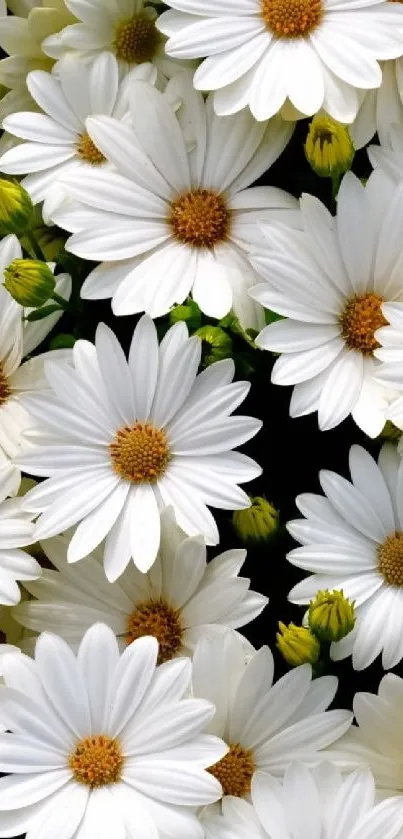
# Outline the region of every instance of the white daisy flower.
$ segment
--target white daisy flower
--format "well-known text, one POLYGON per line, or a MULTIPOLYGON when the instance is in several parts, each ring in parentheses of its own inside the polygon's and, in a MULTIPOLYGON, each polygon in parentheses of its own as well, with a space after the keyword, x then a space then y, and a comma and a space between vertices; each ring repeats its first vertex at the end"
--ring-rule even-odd
MULTIPOLYGON (((382 305, 382 311, 388 325, 379 329, 376 335, 380 345, 375 354, 382 363, 377 371, 376 377, 379 383, 384 387, 391 389, 395 397, 387 409, 386 418, 392 421, 398 428, 403 429, 403 401, 402 397, 403 385, 402 365, 403 359, 403 305, 400 301, 387 302, 382 305)), ((390 180, 391 184, 398 185, 403 182, 403 125, 394 125, 391 129, 389 135, 389 143, 381 146, 369 146, 368 153, 372 164, 379 175, 381 174, 390 180)), ((399 441, 399 450, 402 451, 402 443, 399 441)))
POLYGON ((87 171, 69 180, 65 192, 81 204, 74 204, 51 216, 55 222, 76 234, 68 240, 67 249, 86 259, 105 262, 90 273, 82 288, 82 296, 87 299, 112 298, 112 310, 117 316, 145 311, 153 317, 165 315, 174 303, 182 303, 191 292, 202 310, 211 317, 222 318, 233 307, 243 325, 260 329, 264 322, 262 310, 248 296, 247 289, 259 280, 250 264, 247 251, 263 241, 255 221, 259 219, 283 219, 286 224, 299 225, 298 204, 294 198, 281 190, 264 186, 247 189, 279 156, 291 135, 293 126, 278 119, 266 124, 256 125, 247 113, 226 119, 215 117, 210 98, 206 102, 192 87, 189 75, 183 73, 173 79, 165 96, 145 83, 133 82, 130 93, 133 129, 114 120, 103 117, 87 119, 87 129, 93 141, 119 173, 87 171), (175 115, 170 103, 173 99, 181 104, 175 115))
MULTIPOLYGON (((23 431, 32 423, 24 401, 28 394, 34 391, 40 391, 48 386, 44 374, 44 362, 49 357, 49 353, 43 353, 33 358, 26 359, 45 338, 60 318, 62 311, 54 313, 39 321, 31 323, 23 319, 31 310, 25 309, 15 301, 6 290, 2 282, 4 272, 14 259, 22 259, 21 247, 16 236, 12 234, 4 238, 0 243, 0 404, 0 453, 7 458, 14 458, 21 451, 23 431)), ((56 292, 67 300, 71 291, 71 280, 68 274, 61 274, 57 276, 56 292)), ((20 470, 14 465, 14 486, 9 490, 13 493, 18 491, 20 480, 20 470)), ((66 351, 52 351, 52 357, 65 357, 66 351)))
POLYGON ((3 657, 3 675, 6 686, 0 689, 0 719, 11 733, 0 735, 0 771, 10 774, 0 779, 0 834, 4 836, 38 832, 44 839, 52 836, 126 839, 138 835, 139 825, 143 839, 158 837, 202 839, 203 834, 193 811, 195 807, 215 801, 220 796, 220 785, 205 769, 211 761, 225 754, 226 747, 222 740, 202 733, 215 708, 207 701, 186 698, 191 672, 190 659, 178 659, 156 668, 158 645, 154 638, 146 637, 137 640, 120 655, 114 633, 103 624, 96 624, 85 635, 76 657, 65 641, 54 635, 45 633, 37 641, 34 661, 24 655, 3 657))
MULTIPOLYGON (((257 773, 252 785, 252 797, 254 806, 264 830, 260 832, 261 839, 304 839, 308 836, 323 839, 373 839, 378 836, 384 839, 397 839, 403 826, 403 796, 395 796, 376 804, 376 790, 373 776, 369 770, 359 770, 343 778, 338 770, 329 763, 321 764, 311 771, 300 763, 294 763, 287 769, 282 785, 275 779, 263 773, 257 773)), ((245 833, 247 813, 244 809, 243 816, 243 832, 235 831, 238 839, 245 833)), ((259 834, 256 828, 251 833, 258 839, 259 834)), ((233 822, 235 814, 233 807, 230 811, 233 822)))
POLYGON ((369 767, 375 778, 379 796, 398 794, 403 794, 403 679, 395 674, 389 673, 381 679, 377 694, 362 692, 355 693, 353 706, 356 723, 341 739, 328 750, 330 759, 344 771, 358 767, 369 767))
POLYGON ((39 564, 23 548, 33 543, 33 526, 30 515, 23 511, 21 505, 21 499, 9 499, 10 488, 13 478, 7 465, 0 467, 0 604, 7 605, 15 605, 20 599, 20 592, 17 582, 37 579, 40 575, 41 571, 39 564))
POLYGON ((400 839, 400 830, 403 825, 403 797, 397 796, 376 805, 374 778, 369 770, 359 770, 344 777, 331 763, 321 763, 312 770, 299 763, 293 763, 287 769, 282 783, 264 772, 257 772, 252 784, 252 795, 253 805, 242 799, 228 798, 223 803, 223 815, 212 817, 208 820, 205 832, 207 839, 287 839, 369 839, 380 837, 384 839, 400 839))
MULTIPOLYGON (((127 89, 131 76, 123 84, 119 84, 119 73, 117 61, 111 53, 104 52, 88 66, 70 54, 59 61, 57 76, 40 70, 28 74, 27 83, 29 92, 43 113, 27 111, 12 114, 3 120, 4 129, 11 135, 25 141, 6 151, 0 158, 0 170, 10 175, 29 174, 21 183, 29 193, 34 203, 45 202, 44 216, 48 216, 51 208, 59 205, 63 198, 57 185, 61 177, 65 182, 72 174, 80 178, 86 169, 98 171, 106 161, 104 156, 89 137, 85 125, 86 118, 92 114, 114 115, 118 119, 123 119, 128 110, 127 89)), ((154 81, 155 77, 152 65, 148 64, 133 72, 134 77, 154 81)))
MULTIPOLYGON (((5 655, 9 655, 15 653, 20 654, 21 652, 19 648, 9 644, 0 643, 0 685, 4 684, 2 676, 3 671, 2 666, 3 659, 5 655)), ((5 726, 0 723, 0 735, 6 731, 5 726)))
POLYGON ((238 576, 246 556, 245 550, 231 550, 217 556, 207 564, 205 542, 199 537, 187 538, 168 510, 161 515, 161 543, 157 559, 146 576, 131 564, 115 584, 106 581, 99 550, 97 555, 86 559, 77 566, 68 564, 66 556, 69 540, 65 535, 41 543, 46 555, 57 570, 44 569, 40 580, 33 586, 27 584, 26 588, 35 599, 25 601, 12 616, 25 627, 36 632, 49 631, 56 633, 75 646, 80 641, 84 633, 94 622, 102 620, 111 627, 123 647, 143 635, 154 635, 159 643, 159 664, 178 655, 191 655, 198 640, 208 634, 221 631, 226 627, 238 628, 248 623, 261 613, 268 601, 267 597, 249 590, 250 580, 238 576))
POLYGON ((294 760, 317 764, 321 750, 338 739, 351 725, 352 713, 342 710, 326 711, 334 697, 337 687, 337 678, 330 676, 317 678, 313 682, 311 667, 307 664, 292 670, 273 685, 274 663, 270 649, 263 647, 245 660, 245 651, 239 636, 229 629, 221 638, 201 640, 193 654, 193 694, 208 699, 216 705, 216 714, 208 727, 208 731, 222 738, 229 746, 228 754, 208 770, 222 783, 223 796, 249 797, 253 777, 259 769, 281 778, 287 766, 294 760))
POLYGON ((400 271, 401 239, 403 232, 403 188, 397 188, 380 173, 372 174, 365 188, 351 172, 343 179, 338 195, 337 217, 333 218, 325 207, 314 196, 302 195, 301 202, 303 232, 290 231, 279 225, 266 225, 264 230, 266 249, 251 258, 266 282, 252 290, 251 294, 266 307, 286 317, 266 327, 257 338, 257 344, 263 349, 281 353, 272 370, 272 382, 282 385, 295 385, 289 413, 294 417, 318 411, 319 426, 323 431, 335 427, 351 413, 356 423, 371 437, 377 436, 384 426, 389 402, 395 393, 377 381, 376 376, 380 363, 376 357, 379 344, 377 329, 387 324, 383 304, 390 301, 403 301, 403 290, 400 271))
MULTIPOLYGON (((382 82, 379 88, 368 92, 363 96, 361 105, 356 118, 349 130, 356 149, 364 147, 373 137, 376 132, 381 144, 389 145, 391 140, 391 131, 396 124, 403 125, 403 90, 402 86, 403 72, 403 59, 399 58, 393 61, 389 61, 382 64, 382 82)), ((402 0, 393 0, 398 3, 402 0)))
MULTIPOLYGON (((403 305, 398 303, 389 303, 382 306, 385 317, 390 325, 379 330, 379 334, 382 345, 377 351, 377 356, 384 362, 380 366, 377 375, 378 380, 383 386, 394 389, 396 397, 389 406, 386 415, 387 419, 391 420, 395 426, 403 431, 403 376, 402 372, 403 352, 403 305)), ((398 446, 399 453, 403 454, 403 442, 400 438, 398 446)))
MULTIPOLYGON (((403 180, 403 152, 402 148, 403 138, 403 125, 393 124, 390 128, 387 136, 381 143, 381 145, 370 145, 368 149, 368 154, 371 164, 375 170, 379 169, 396 184, 403 180)), ((393 122, 398 123, 397 118, 393 122)))
POLYGON ((359 107, 358 89, 378 88, 383 75, 376 59, 391 59, 402 55, 403 9, 380 0, 256 0, 170 0, 171 9, 160 17, 157 26, 169 39, 166 46, 167 53, 176 58, 207 57, 196 71, 194 79, 195 88, 202 90, 213 90, 216 113, 228 115, 249 106, 256 120, 264 120, 274 115, 287 103, 304 115, 312 115, 322 108, 339 121, 352 122, 359 107))
POLYGON ((86 341, 77 341, 73 350, 74 369, 62 362, 46 364, 46 373, 53 394, 30 398, 29 407, 40 428, 35 430, 35 446, 21 458, 20 466, 29 473, 50 478, 29 492, 23 499, 24 508, 41 514, 35 529, 35 539, 43 539, 59 534, 80 521, 68 548, 67 561, 73 562, 85 557, 106 537, 104 556, 105 571, 109 580, 114 581, 122 574, 131 557, 141 571, 146 572, 156 559, 160 543, 160 513, 165 506, 172 506, 179 525, 189 536, 203 534, 208 544, 218 544, 219 536, 214 519, 206 505, 227 509, 245 508, 250 504, 248 496, 238 485, 259 475, 261 471, 256 462, 232 449, 250 439, 261 428, 261 421, 245 416, 229 416, 244 399, 249 389, 248 382, 231 383, 234 372, 233 360, 216 363, 197 376, 201 353, 201 342, 197 337, 189 338, 185 324, 179 323, 169 329, 159 347, 155 324, 145 315, 135 329, 127 362, 116 336, 102 323, 97 330, 95 346, 86 341))
POLYGON ((70 11, 78 21, 66 26, 55 35, 50 34, 42 43, 42 49, 49 56, 58 59, 68 52, 87 58, 91 58, 105 51, 110 51, 116 56, 121 74, 125 74, 135 67, 147 62, 152 62, 163 78, 169 78, 185 66, 193 66, 188 62, 175 61, 167 55, 164 47, 165 39, 155 26, 158 15, 154 5, 146 0, 68 0, 67 4, 70 11))
POLYGON ((354 445, 350 450, 349 460, 352 483, 335 473, 325 470, 320 472, 319 479, 326 497, 309 494, 300 495, 295 502, 307 520, 290 521, 287 527, 292 536, 304 546, 291 551, 287 558, 293 565, 314 573, 292 588, 288 598, 294 603, 307 604, 321 590, 343 590, 345 596, 355 600, 357 620, 354 630, 343 639, 331 645, 331 656, 335 661, 352 655, 354 668, 360 670, 369 666, 382 651, 382 668, 387 669, 395 666, 403 658, 403 503, 399 489, 403 476, 403 462, 393 444, 387 443, 382 447, 377 463, 363 448, 354 445))
POLYGON ((50 70, 54 62, 42 51, 42 43, 45 38, 76 19, 68 10, 63 0, 35 0, 35 2, 26 2, 22 0, 10 0, 8 6, 13 15, 8 15, 5 0, 0 1, 0 47, 8 56, 0 60, 0 83, 11 90, 0 100, 0 120, 10 113, 33 108, 33 103, 26 86, 27 73, 35 69, 50 70))

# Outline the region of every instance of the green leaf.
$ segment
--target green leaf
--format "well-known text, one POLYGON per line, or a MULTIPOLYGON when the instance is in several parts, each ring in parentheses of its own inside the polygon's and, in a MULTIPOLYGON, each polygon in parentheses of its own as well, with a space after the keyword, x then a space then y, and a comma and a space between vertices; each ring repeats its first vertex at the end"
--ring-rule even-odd
POLYGON ((51 350, 72 348, 77 340, 74 335, 61 333, 62 334, 57 335, 51 340, 50 345, 51 350))
POLYGON ((30 313, 25 319, 29 322, 39 321, 43 319, 49 315, 60 311, 60 306, 56 304, 49 304, 51 305, 44 306, 30 313))

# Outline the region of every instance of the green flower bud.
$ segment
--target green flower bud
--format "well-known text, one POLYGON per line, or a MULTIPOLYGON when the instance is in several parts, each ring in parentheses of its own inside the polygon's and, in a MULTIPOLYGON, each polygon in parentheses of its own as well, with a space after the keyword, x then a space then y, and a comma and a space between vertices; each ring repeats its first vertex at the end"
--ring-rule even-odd
POLYGON ((207 325, 199 329, 194 333, 203 341, 202 360, 202 365, 206 367, 220 360, 232 357, 232 338, 220 327, 207 325))
POLYGON ((233 525, 241 541, 246 544, 251 543, 260 543, 268 541, 273 534, 278 530, 279 524, 279 513, 272 504, 262 497, 250 497, 251 506, 245 509, 234 511, 232 519, 233 525))
POLYGON ((311 167, 317 175, 324 177, 337 178, 350 169, 354 157, 355 151, 347 126, 336 121, 325 113, 315 115, 311 122, 305 144, 305 155, 311 167))
POLYGON ((284 623, 279 622, 279 631, 276 635, 277 640, 276 645, 284 659, 292 668, 307 663, 316 664, 320 655, 320 644, 317 638, 312 633, 308 627, 296 626, 291 622, 287 627, 284 623))
POLYGON ((180 321, 186 321, 190 334, 200 327, 201 321, 201 312, 197 304, 193 301, 189 301, 188 303, 174 307, 170 312, 169 315, 170 324, 172 325, 180 321))
POLYGON ((16 259, 5 269, 4 276, 4 286, 13 298, 22 306, 27 307, 37 308, 41 306, 51 298, 55 288, 55 279, 53 274, 47 264, 38 260, 22 259, 16 259))
POLYGON ((339 641, 347 635, 353 630, 356 618, 355 617, 354 602, 344 597, 343 591, 330 591, 326 590, 318 592, 316 598, 310 602, 308 613, 308 622, 310 630, 314 633, 319 640, 324 641, 335 642, 339 641))
POLYGON ((30 196, 22 186, 17 182, 0 179, 0 235, 6 235, 12 233, 19 235, 23 233, 30 228, 34 214, 34 208, 30 196))
POLYGON ((394 442, 395 441, 399 441, 402 435, 402 431, 397 427, 389 420, 387 420, 380 434, 381 439, 394 442))

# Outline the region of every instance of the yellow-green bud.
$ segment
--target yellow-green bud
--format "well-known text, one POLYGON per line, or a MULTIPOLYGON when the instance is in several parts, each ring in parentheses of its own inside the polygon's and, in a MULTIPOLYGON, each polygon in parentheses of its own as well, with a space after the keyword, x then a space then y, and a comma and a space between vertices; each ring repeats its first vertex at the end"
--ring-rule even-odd
POLYGON ((201 312, 197 304, 193 301, 190 301, 182 305, 175 306, 169 313, 169 318, 172 325, 180 321, 185 321, 191 333, 200 327, 201 321, 201 312))
POLYGON ((353 630, 356 618, 355 619, 354 601, 349 600, 343 595, 343 591, 330 591, 326 590, 318 592, 316 598, 310 602, 308 613, 308 622, 310 630, 314 633, 319 640, 323 641, 338 642, 353 630))
POLYGON ((268 541, 273 534, 278 530, 279 524, 279 513, 271 503, 262 497, 250 497, 251 505, 249 508, 235 511, 232 518, 233 526, 242 542, 246 544, 251 543, 260 543, 268 541))
POLYGON ((397 427, 389 420, 387 420, 384 426, 380 435, 381 439, 389 441, 399 441, 402 435, 402 431, 397 427))
POLYGON ((53 274, 47 264, 38 260, 22 259, 16 259, 5 269, 4 276, 4 286, 13 298, 22 306, 36 308, 41 306, 51 298, 55 288, 55 279, 53 274))
POLYGON ((195 333, 202 341, 204 345, 203 350, 202 365, 206 367, 220 360, 228 358, 232 356, 232 338, 220 327, 207 325, 198 329, 195 333))
POLYGON ((351 168, 355 152, 354 146, 347 127, 333 119, 326 114, 318 114, 311 120, 305 144, 305 155, 312 169, 320 176, 334 178, 339 177, 351 168))
POLYGON ((320 653, 320 642, 312 633, 309 628, 301 626, 296 626, 291 622, 287 627, 284 623, 279 622, 279 631, 276 635, 278 649, 285 660, 290 666, 295 667, 307 663, 316 664, 319 659, 320 653))
POLYGON ((13 233, 18 235, 23 233, 30 228, 34 214, 34 208, 30 196, 22 186, 17 182, 0 179, 0 235, 5 235, 13 233))
MULTIPOLYGON (((57 228, 53 227, 40 226, 34 228, 33 232, 36 240, 47 261, 57 262, 60 251, 64 248, 66 237, 57 228)), ((26 239, 23 237, 20 242, 28 253, 35 257, 35 255, 32 250, 32 240, 26 239)))

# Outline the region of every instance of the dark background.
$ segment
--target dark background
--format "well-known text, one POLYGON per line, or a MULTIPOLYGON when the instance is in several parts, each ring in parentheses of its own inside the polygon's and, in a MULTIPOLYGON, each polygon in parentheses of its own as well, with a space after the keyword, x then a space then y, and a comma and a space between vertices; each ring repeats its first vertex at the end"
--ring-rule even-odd
MULTIPOLYGON (((242 574, 251 578, 251 587, 267 595, 271 599, 263 614, 242 631, 256 647, 269 644, 275 656, 277 677, 289 669, 275 648, 275 635, 279 621, 301 623, 303 609, 287 602, 287 594, 304 573, 287 562, 286 554, 295 544, 283 525, 298 514, 294 499, 300 492, 321 492, 318 477, 319 469, 332 469, 348 477, 348 452, 352 443, 360 443, 377 456, 381 442, 369 440, 349 418, 333 431, 319 432, 316 413, 304 418, 292 419, 288 416, 291 388, 271 385, 270 372, 274 360, 269 353, 252 350, 240 340, 234 344, 234 351, 248 353, 255 372, 250 376, 252 385, 248 398, 241 407, 241 413, 257 416, 263 420, 263 429, 243 450, 257 460, 263 469, 263 476, 244 487, 249 494, 264 495, 280 512, 282 527, 276 539, 266 546, 250 548, 242 574)), ((334 212, 330 180, 317 177, 306 162, 303 149, 309 121, 298 122, 294 136, 280 159, 257 183, 282 187, 297 197, 304 191, 316 195, 334 212)), ((56 329, 56 333, 75 331, 76 335, 93 340, 97 324, 101 321, 108 323, 117 334, 124 348, 128 349, 137 317, 116 318, 111 314, 110 301, 81 302, 81 311, 73 323, 66 315, 56 329)), ((328 662, 327 671, 339 676, 339 689, 334 705, 351 709, 354 693, 359 690, 377 691, 383 672, 379 658, 372 666, 361 672, 354 672, 350 658, 338 663, 328 662)), ((232 526, 230 512, 214 511, 220 529, 221 541, 218 547, 210 550, 210 557, 229 548, 242 547, 232 526)), ((356 154, 352 170, 361 178, 367 177, 371 170, 364 150, 356 154)), ((77 276, 77 269, 87 274, 93 265, 74 262, 70 267, 77 276)), ((156 324, 162 333, 167 329, 168 322, 166 317, 156 324)))

